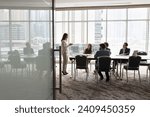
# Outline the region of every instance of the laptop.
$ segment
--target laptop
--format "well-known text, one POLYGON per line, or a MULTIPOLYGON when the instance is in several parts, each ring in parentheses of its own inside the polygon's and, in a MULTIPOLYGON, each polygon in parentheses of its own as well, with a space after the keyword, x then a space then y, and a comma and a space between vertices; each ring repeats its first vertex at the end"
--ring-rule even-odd
POLYGON ((133 54, 131 55, 133 56, 137 56, 138 50, 134 50, 133 54))

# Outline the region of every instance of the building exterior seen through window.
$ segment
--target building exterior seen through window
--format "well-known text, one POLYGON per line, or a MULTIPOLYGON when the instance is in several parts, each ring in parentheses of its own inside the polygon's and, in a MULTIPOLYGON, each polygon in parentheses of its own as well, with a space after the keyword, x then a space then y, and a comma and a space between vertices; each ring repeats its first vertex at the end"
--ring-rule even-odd
MULTIPOLYGON (((70 49, 75 48, 79 53, 83 51, 81 45, 84 44, 90 43, 96 46, 103 42, 108 42, 112 52, 113 55, 119 54, 119 51, 122 46, 123 42, 128 42, 129 46, 131 49, 131 51, 137 50, 149 52, 150 40, 149 36, 150 34, 149 30, 150 14, 149 15, 150 9, 148 8, 125 8, 119 9, 121 8, 117 8, 113 9, 107 9, 85 10, 72 10, 60 11, 56 11, 55 18, 55 40, 56 38, 55 44, 60 44, 61 37, 65 32, 69 34, 69 40, 68 38, 69 43, 71 43, 75 44, 74 46, 78 45, 78 47, 70 47, 70 49)), ((69 50, 71 51, 75 51, 76 50, 69 50)))

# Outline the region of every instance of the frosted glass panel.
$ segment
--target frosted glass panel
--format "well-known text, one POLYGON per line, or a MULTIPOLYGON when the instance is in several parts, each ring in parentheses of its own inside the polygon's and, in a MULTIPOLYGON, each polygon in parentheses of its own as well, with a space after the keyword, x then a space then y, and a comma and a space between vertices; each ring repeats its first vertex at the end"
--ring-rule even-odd
POLYGON ((53 99, 53 77, 52 72, 53 74, 52 67, 52 49, 51 45, 52 41, 50 41, 52 33, 51 26, 53 25, 48 25, 51 23, 52 17, 49 17, 51 10, 24 10, 26 9, 10 10, 9 9, 5 11, 6 16, 4 15, 4 11, 0 10, 1 14, 0 19, 0 71, 0 99, 9 100, 40 100, 53 99), (31 13, 30 16, 31 19, 29 19, 29 12, 31 13), (10 17, 8 22, 7 20, 9 15, 10 17))

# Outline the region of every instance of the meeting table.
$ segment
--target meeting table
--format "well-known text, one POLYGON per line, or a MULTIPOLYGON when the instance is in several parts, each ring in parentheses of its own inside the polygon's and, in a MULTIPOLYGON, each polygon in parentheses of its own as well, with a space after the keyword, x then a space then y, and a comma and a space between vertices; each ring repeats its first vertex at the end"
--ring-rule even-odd
MULTIPOLYGON (((111 55, 110 57, 112 61, 117 61, 117 63, 118 61, 117 66, 116 71, 117 69, 116 73, 116 77, 115 75, 116 79, 122 80, 120 79, 122 79, 121 76, 122 69, 121 71, 122 67, 122 61, 124 60, 128 60, 130 56, 128 55, 111 55), (118 67, 118 63, 119 63, 120 67, 118 67)), ((69 58, 71 62, 71 77, 75 76, 74 75, 73 70, 74 72, 75 66, 75 56, 77 55, 73 55, 69 57, 69 58)), ((95 62, 96 58, 94 58, 94 54, 80 54, 78 55, 83 55, 87 56, 88 60, 94 60, 95 62)), ((140 55, 142 61, 150 60, 150 56, 146 55, 140 55)))

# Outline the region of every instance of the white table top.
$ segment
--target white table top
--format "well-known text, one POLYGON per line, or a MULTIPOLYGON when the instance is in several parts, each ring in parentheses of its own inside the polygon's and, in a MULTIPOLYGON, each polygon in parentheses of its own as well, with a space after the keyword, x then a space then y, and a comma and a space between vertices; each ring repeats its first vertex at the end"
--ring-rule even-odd
MULTIPOLYGON (((111 57, 110 55, 111 59, 129 59, 130 56, 128 55, 111 55, 111 57)), ((150 60, 150 56, 148 55, 140 55, 141 59, 146 60, 150 60)), ((90 59, 94 59, 94 54, 82 54, 80 55, 85 55, 90 59)), ((76 57, 74 56, 70 56, 70 58, 74 59, 76 57)))

